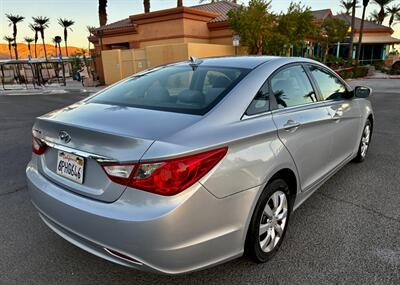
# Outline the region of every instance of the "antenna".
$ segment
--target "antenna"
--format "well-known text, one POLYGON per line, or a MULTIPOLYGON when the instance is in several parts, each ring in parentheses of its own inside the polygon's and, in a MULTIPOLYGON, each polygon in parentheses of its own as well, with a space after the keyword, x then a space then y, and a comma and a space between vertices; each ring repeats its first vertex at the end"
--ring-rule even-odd
POLYGON ((196 58, 197 57, 191 56, 190 57, 190 64, 188 64, 192 67, 193 71, 196 71, 197 68, 203 61, 196 58))

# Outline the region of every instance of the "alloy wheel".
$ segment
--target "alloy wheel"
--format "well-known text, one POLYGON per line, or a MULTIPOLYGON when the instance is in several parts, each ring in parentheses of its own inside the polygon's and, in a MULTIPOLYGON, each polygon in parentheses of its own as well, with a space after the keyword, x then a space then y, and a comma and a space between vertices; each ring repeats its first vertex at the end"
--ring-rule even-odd
POLYGON ((275 248, 279 241, 282 237, 286 224, 287 217, 288 213, 288 201, 285 193, 278 190, 271 195, 266 204, 261 218, 259 230, 259 241, 261 249, 266 253, 271 252, 275 248))
POLYGON ((365 157, 369 146, 370 140, 370 136, 371 132, 370 125, 366 125, 364 129, 361 142, 360 151, 361 157, 365 157))

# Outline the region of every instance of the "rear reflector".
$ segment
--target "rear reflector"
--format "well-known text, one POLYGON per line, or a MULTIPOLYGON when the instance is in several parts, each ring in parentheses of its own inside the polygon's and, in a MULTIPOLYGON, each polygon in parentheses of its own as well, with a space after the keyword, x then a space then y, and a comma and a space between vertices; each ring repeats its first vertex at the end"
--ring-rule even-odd
POLYGON ((38 155, 42 155, 46 150, 47 149, 47 145, 39 139, 37 137, 33 136, 32 137, 32 152, 38 155))
POLYGON ((114 250, 108 248, 104 248, 105 251, 112 255, 121 259, 127 260, 128 261, 139 265, 143 265, 142 263, 124 254, 114 250))
POLYGON ((170 196, 178 194, 192 185, 200 179, 206 174, 227 154, 228 147, 222 148, 193 155, 163 161, 153 162, 144 162, 136 164, 106 164, 102 165, 106 173, 111 180, 117 183, 138 189, 157 194, 166 196, 170 196))

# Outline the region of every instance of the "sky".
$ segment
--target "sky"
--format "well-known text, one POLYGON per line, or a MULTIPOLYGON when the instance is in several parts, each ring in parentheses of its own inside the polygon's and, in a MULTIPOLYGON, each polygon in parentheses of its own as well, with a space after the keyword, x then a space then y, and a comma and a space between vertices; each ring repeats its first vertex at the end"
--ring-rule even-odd
MULTIPOLYGON (((59 17, 71 19, 77 23, 73 27, 73 31, 69 33, 69 45, 84 48, 88 47, 87 37, 88 33, 86 27, 89 26, 98 26, 98 0, 0 0, 0 37, 2 40, 5 35, 11 35, 12 31, 5 16, 6 13, 23 15, 26 19, 18 25, 18 41, 21 42, 24 36, 29 36, 33 37, 33 32, 27 27, 32 21, 32 16, 46 16, 51 19, 50 26, 46 31, 47 42, 51 43, 50 39, 57 35, 63 35, 62 27, 58 25, 57 20, 59 17)), ((109 23, 143 12, 143 0, 108 0, 107 14, 109 23)), ((339 6, 340 0, 303 0, 301 2, 315 10, 331 8, 334 14, 344 10, 339 6)), ((175 7, 176 0, 151 0, 151 11, 175 7)), ((272 0, 272 10, 276 12, 285 11, 291 2, 290 0, 272 0)), ((367 10, 367 16, 374 10, 379 10, 379 6, 371 2, 367 10)), ((190 6, 198 4, 200 0, 184 0, 184 6, 190 6)), ((400 23, 393 26, 395 33, 393 36, 400 38, 400 23)), ((357 9, 357 16, 361 18, 362 8, 357 9)), ((392 2, 400 4, 400 0, 396 0, 392 2)), ((238 1, 247 4, 248 0, 238 1)), ((385 24, 387 24, 387 18, 385 24)))

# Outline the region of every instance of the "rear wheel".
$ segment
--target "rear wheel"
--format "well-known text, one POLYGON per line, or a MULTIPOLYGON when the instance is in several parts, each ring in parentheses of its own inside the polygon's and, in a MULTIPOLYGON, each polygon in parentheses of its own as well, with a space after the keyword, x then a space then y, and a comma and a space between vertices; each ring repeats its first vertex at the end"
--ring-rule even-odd
POLYGON ((372 126, 370 120, 368 119, 363 130, 363 131, 359 147, 357 155, 354 160, 356 162, 361 162, 365 160, 369 148, 370 140, 371 142, 372 126))
POLYGON ((250 224, 246 240, 246 253, 255 261, 260 263, 265 262, 272 258, 280 247, 286 231, 290 212, 290 203, 288 198, 289 188, 286 182, 282 179, 278 178, 271 181, 262 193, 254 211, 250 224))

